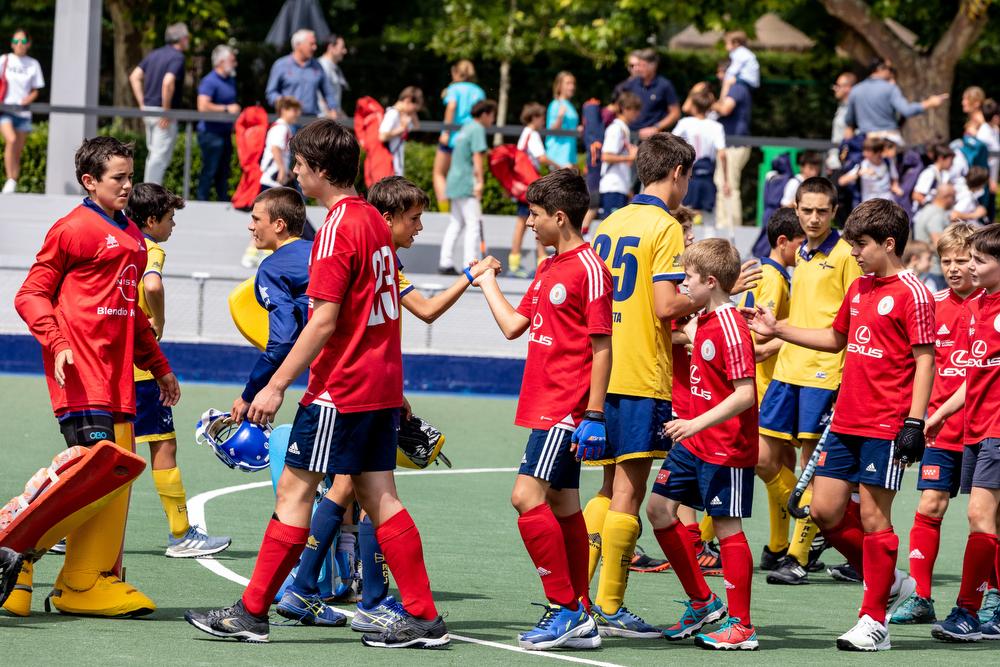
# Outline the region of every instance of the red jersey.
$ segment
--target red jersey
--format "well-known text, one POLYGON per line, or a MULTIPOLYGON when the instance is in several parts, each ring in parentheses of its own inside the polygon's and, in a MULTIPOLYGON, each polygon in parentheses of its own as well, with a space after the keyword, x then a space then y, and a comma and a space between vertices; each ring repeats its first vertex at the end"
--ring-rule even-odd
POLYGON ((1000 293, 984 294, 976 300, 970 299, 968 354, 964 358, 966 367, 965 434, 965 445, 977 444, 988 438, 1000 438, 1000 406, 997 389, 1000 378, 1000 293))
MULTIPOLYGON (((982 294, 978 291, 963 299, 950 288, 934 293, 936 330, 935 339, 935 361, 936 375, 928 408, 928 415, 934 414, 941 405, 956 392, 965 380, 966 375, 965 358, 968 352, 968 333, 970 314, 967 305, 982 294)), ((945 421, 940 432, 927 446, 952 451, 961 451, 964 445, 964 407, 945 421)))
MULTIPOLYGON (((671 344, 673 375, 672 379, 671 402, 672 411, 678 418, 691 419, 690 408, 690 390, 689 373, 691 358, 684 344, 671 344)), ((684 324, 672 319, 672 332, 682 332, 684 324)))
MULTIPOLYGON (((700 415, 716 406, 733 393, 735 380, 749 378, 753 387, 756 371, 753 341, 747 323, 732 305, 727 304, 699 317, 690 364, 690 409, 692 415, 700 415)), ((758 408, 756 397, 752 406, 740 414, 696 434, 683 443, 698 458, 711 463, 733 467, 747 467, 756 465, 758 457, 758 408)))
POLYGON ((343 199, 332 207, 323 226, 317 233, 310 256, 309 283, 306 293, 310 298, 310 317, 314 298, 340 304, 336 328, 311 365, 307 389, 300 403, 305 406, 315 403, 346 413, 402 407, 402 377, 398 272, 389 226, 373 207, 357 195, 343 199))
POLYGON ((170 366, 161 351, 146 317, 138 306, 138 283, 146 267, 147 255, 144 237, 136 226, 120 213, 114 221, 88 199, 54 224, 47 233, 36 259, 15 298, 15 308, 42 347, 44 368, 52 405, 56 415, 79 410, 103 410, 125 415, 135 415, 135 392, 132 364, 160 378, 170 372, 170 366), (53 377, 54 355, 66 349, 72 350, 74 365, 65 367, 66 384, 60 388, 53 377))
POLYGON ((611 335, 612 290, 610 272, 588 243, 584 243, 574 249, 546 259, 538 268, 533 282, 516 310, 530 321, 528 351, 515 420, 515 424, 532 429, 549 429, 559 423, 573 429, 581 419, 588 402, 592 368, 592 354, 591 335, 611 335))
POLYGON ((932 294, 910 270, 891 276, 879 277, 869 274, 860 277, 851 284, 833 324, 835 330, 847 336, 847 343, 841 390, 837 398, 831 430, 837 433, 887 440, 894 439, 910 410, 916 363, 911 352, 914 346, 934 344, 935 340, 934 302, 932 294))

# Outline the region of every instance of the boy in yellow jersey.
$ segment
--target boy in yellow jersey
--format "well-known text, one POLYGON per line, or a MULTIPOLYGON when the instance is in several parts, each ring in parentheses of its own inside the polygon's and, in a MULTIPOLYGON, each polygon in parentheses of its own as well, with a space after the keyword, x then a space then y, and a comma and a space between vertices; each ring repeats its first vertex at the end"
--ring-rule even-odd
POLYGON ((613 276, 613 367, 605 408, 608 442, 602 490, 587 505, 584 513, 589 535, 600 535, 601 572, 592 612, 601 635, 649 639, 661 638, 661 632, 622 605, 627 577, 639 530, 638 512, 644 498, 653 459, 664 457, 671 444, 662 427, 671 417, 671 320, 691 314, 695 309, 690 298, 677 290, 684 277, 681 259, 684 249, 684 233, 669 211, 678 208, 685 195, 695 155, 693 147, 674 135, 659 132, 640 144, 635 162, 643 193, 602 222, 593 243, 596 252, 608 266, 613 276))
MULTIPOLYGON (((135 368, 136 402, 135 442, 149 444, 152 476, 167 518, 170 532, 165 556, 177 558, 199 557, 221 552, 231 545, 230 537, 211 537, 198 527, 189 525, 186 507, 186 495, 176 460, 176 439, 171 408, 161 405, 159 387, 149 372, 135 368)), ((149 319, 158 340, 163 336, 165 305, 162 275, 165 254, 160 245, 170 237, 174 226, 174 212, 184 207, 185 201, 156 183, 142 183, 133 187, 125 214, 135 222, 144 236, 147 250, 147 265, 138 286, 139 306, 149 319)))
MULTIPOLYGON (((823 418, 830 410, 841 379, 844 352, 820 352, 787 343, 778 350, 774 373, 760 406, 760 445, 758 470, 768 485, 768 494, 776 504, 786 504, 795 482, 794 476, 780 474, 785 448, 793 440, 799 442, 801 462, 804 467, 821 435, 823 418)), ((861 269, 851 256, 851 248, 831 226, 836 213, 837 197, 835 187, 827 178, 815 177, 804 180, 796 194, 796 213, 807 240, 799 249, 791 285, 791 298, 787 322, 793 327, 830 328, 850 284, 861 275, 861 269)), ((809 583, 806 567, 809 563, 811 546, 819 531, 810 518, 796 520, 792 543, 767 577, 767 583, 793 585, 809 583)), ((809 487, 800 501, 803 506, 811 501, 812 491, 809 487)), ((762 561, 769 560, 766 551, 762 561)))

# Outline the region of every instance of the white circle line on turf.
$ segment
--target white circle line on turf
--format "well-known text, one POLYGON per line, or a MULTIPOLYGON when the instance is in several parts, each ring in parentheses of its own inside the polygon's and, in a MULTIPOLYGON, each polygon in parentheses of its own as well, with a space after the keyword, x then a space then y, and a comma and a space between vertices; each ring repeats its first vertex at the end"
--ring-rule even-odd
MULTIPOLYGON (((221 488, 201 493, 189 499, 187 503, 187 511, 190 522, 207 530, 205 507, 209 500, 233 493, 271 486, 271 481, 261 481, 221 488)), ((618 664, 582 658, 550 652, 530 651, 517 646, 449 633, 450 637, 458 641, 534 656, 602 667, 624 667, 618 664)), ((195 559, 197 563, 216 574, 245 588, 249 583, 248 579, 234 572, 213 557, 209 556, 195 559)), ((467 469, 418 470, 400 471, 395 475, 477 474, 500 472, 516 472, 518 468, 473 468, 467 469)), ((354 616, 353 610, 334 608, 348 616, 354 616)))

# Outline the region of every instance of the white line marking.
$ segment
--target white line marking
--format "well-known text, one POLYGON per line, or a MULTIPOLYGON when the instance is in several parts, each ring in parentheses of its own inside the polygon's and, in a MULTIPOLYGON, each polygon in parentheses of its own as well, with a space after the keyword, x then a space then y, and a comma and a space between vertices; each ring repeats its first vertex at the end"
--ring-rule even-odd
MULTIPOLYGON (((205 507, 208 501, 221 496, 248 490, 272 486, 270 481, 261 481, 221 488, 199 494, 189 499, 187 503, 187 511, 190 522, 207 530, 205 507)), ((516 646, 449 633, 450 637, 459 641, 534 656, 602 667, 624 667, 620 664, 575 657, 552 652, 530 651, 516 646)), ((467 469, 416 470, 397 471, 396 476, 415 475, 472 474, 504 472, 516 472, 519 468, 472 468, 467 469)), ((197 563, 212 572, 243 587, 249 584, 248 579, 234 572, 213 557, 209 556, 195 559, 197 563)), ((348 616, 354 616, 354 611, 333 607, 348 616)))

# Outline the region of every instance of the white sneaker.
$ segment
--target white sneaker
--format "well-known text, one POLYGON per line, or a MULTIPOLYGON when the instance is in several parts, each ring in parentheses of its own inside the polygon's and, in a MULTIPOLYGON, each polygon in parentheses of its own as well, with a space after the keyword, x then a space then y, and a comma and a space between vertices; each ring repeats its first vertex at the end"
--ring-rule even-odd
POLYGON ((916 580, 904 571, 897 568, 895 571, 895 578, 892 586, 890 590, 886 614, 887 619, 891 618, 895 612, 916 590, 916 580))
POLYGON ((847 651, 857 651, 870 652, 887 650, 891 648, 888 628, 882 624, 876 621, 866 614, 861 617, 853 628, 839 637, 837 641, 837 649, 847 651))
POLYGON ((8 194, 16 192, 17 183, 14 179, 8 178, 4 185, 2 189, 2 194, 8 194))

